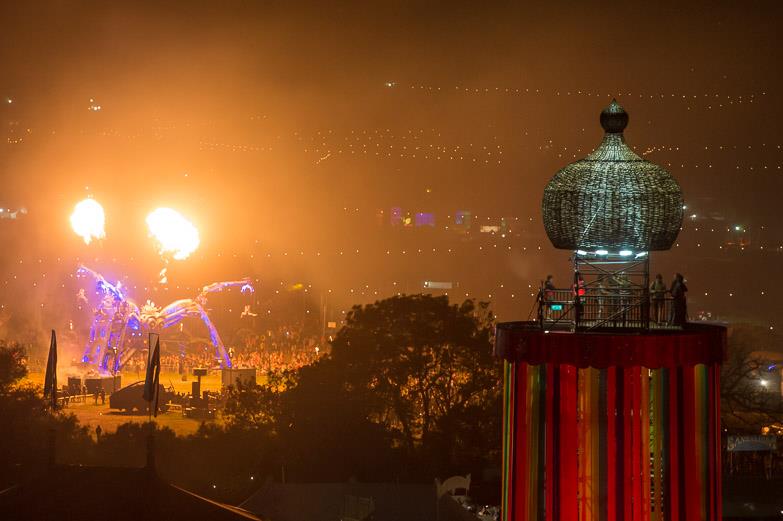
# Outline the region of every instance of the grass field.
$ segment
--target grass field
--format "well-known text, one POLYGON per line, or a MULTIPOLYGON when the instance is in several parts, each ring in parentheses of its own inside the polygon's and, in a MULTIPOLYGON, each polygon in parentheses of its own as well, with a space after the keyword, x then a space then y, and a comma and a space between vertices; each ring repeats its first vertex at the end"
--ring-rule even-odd
MULTIPOLYGON (((95 437, 95 428, 100 425, 103 433, 114 432, 119 425, 126 423, 143 423, 148 421, 149 416, 145 414, 122 413, 108 408, 108 398, 105 405, 101 405, 100 400, 96 406, 93 401, 89 399, 86 403, 72 404, 65 408, 65 412, 75 414, 81 425, 88 427, 95 437)), ((179 412, 160 413, 155 420, 158 426, 171 428, 178 435, 186 435, 195 433, 201 422, 194 419, 186 418, 179 412)))
MULTIPOLYGON (((120 424, 131 422, 140 423, 148 422, 148 415, 125 413, 109 409, 109 397, 106 396, 105 404, 95 404, 94 399, 89 399, 84 403, 71 403, 65 408, 65 412, 75 414, 81 424, 88 427, 94 436, 96 427, 100 425, 103 433, 114 432, 120 424)), ((171 428, 177 435, 186 435, 195 433, 202 420, 186 418, 179 412, 160 413, 156 421, 159 426, 171 428)), ((184 379, 179 374, 171 372, 161 372, 160 383, 167 388, 174 387, 175 392, 190 394, 192 382, 196 381, 196 377, 188 376, 184 379)), ((221 391, 221 374, 216 371, 201 378, 201 385, 202 391, 221 391)), ((123 387, 144 379, 144 373, 138 373, 133 372, 122 374, 122 383, 123 387)), ((44 374, 37 372, 28 374, 25 381, 37 385, 43 385, 44 374)), ((258 379, 264 379, 259 374, 258 379)))

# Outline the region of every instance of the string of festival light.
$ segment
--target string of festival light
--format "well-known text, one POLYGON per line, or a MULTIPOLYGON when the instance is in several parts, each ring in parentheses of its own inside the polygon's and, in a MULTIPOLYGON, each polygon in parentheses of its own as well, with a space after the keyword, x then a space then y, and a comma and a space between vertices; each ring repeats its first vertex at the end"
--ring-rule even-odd
POLYGON ((522 95, 591 97, 604 99, 619 98, 629 99, 631 98, 658 101, 673 101, 691 102, 695 100, 705 100, 714 104, 718 107, 735 104, 752 103, 767 95, 767 91, 755 92, 743 94, 729 94, 717 92, 703 92, 698 94, 690 92, 636 92, 619 89, 612 92, 599 92, 590 90, 574 89, 550 89, 531 87, 503 87, 499 86, 485 87, 461 85, 446 87, 436 85, 418 84, 399 85, 395 82, 387 82, 386 87, 390 89, 399 88, 432 94, 441 93, 458 93, 478 95, 499 94, 518 96, 522 95))

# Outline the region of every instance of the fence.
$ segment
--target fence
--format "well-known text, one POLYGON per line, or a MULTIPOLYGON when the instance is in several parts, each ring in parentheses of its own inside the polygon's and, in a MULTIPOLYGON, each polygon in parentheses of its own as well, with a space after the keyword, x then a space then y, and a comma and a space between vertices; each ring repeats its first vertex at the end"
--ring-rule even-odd
POLYGON ((560 327, 564 328, 591 329, 599 328, 660 329, 674 329, 678 327, 673 324, 673 300, 667 297, 654 300, 646 289, 634 288, 588 288, 583 289, 584 294, 577 298, 571 289, 540 290, 538 301, 538 319, 543 326, 556 329, 560 327))

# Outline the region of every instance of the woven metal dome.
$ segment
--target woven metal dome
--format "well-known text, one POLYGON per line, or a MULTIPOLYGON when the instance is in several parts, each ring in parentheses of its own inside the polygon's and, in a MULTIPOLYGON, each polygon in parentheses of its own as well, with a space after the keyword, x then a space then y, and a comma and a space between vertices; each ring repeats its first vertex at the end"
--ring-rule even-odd
POLYGON ((683 217, 683 200, 681 190, 676 180, 665 169, 638 156, 625 143, 623 132, 628 122, 628 113, 614 100, 601 114, 600 121, 606 133, 601 145, 585 158, 568 165, 555 174, 545 189, 542 203, 543 221, 547 234, 555 248, 586 251, 603 250, 616 253, 622 250, 641 251, 670 250, 679 233, 683 217))

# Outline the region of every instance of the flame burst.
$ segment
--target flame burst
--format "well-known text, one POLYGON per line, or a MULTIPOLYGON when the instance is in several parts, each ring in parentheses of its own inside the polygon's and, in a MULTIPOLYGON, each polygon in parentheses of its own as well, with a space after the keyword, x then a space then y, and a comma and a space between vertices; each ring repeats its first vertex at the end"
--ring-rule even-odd
POLYGON ((83 239, 86 244, 90 244, 93 239, 101 239, 105 237, 105 216, 103 208, 98 202, 91 198, 87 198, 76 204, 70 218, 70 223, 73 231, 83 239))
POLYGON ((157 241, 160 255, 171 254, 172 258, 178 260, 183 260, 189 257, 199 246, 200 242, 198 231, 194 225, 178 212, 169 208, 158 208, 150 213, 146 219, 150 235, 157 241))

